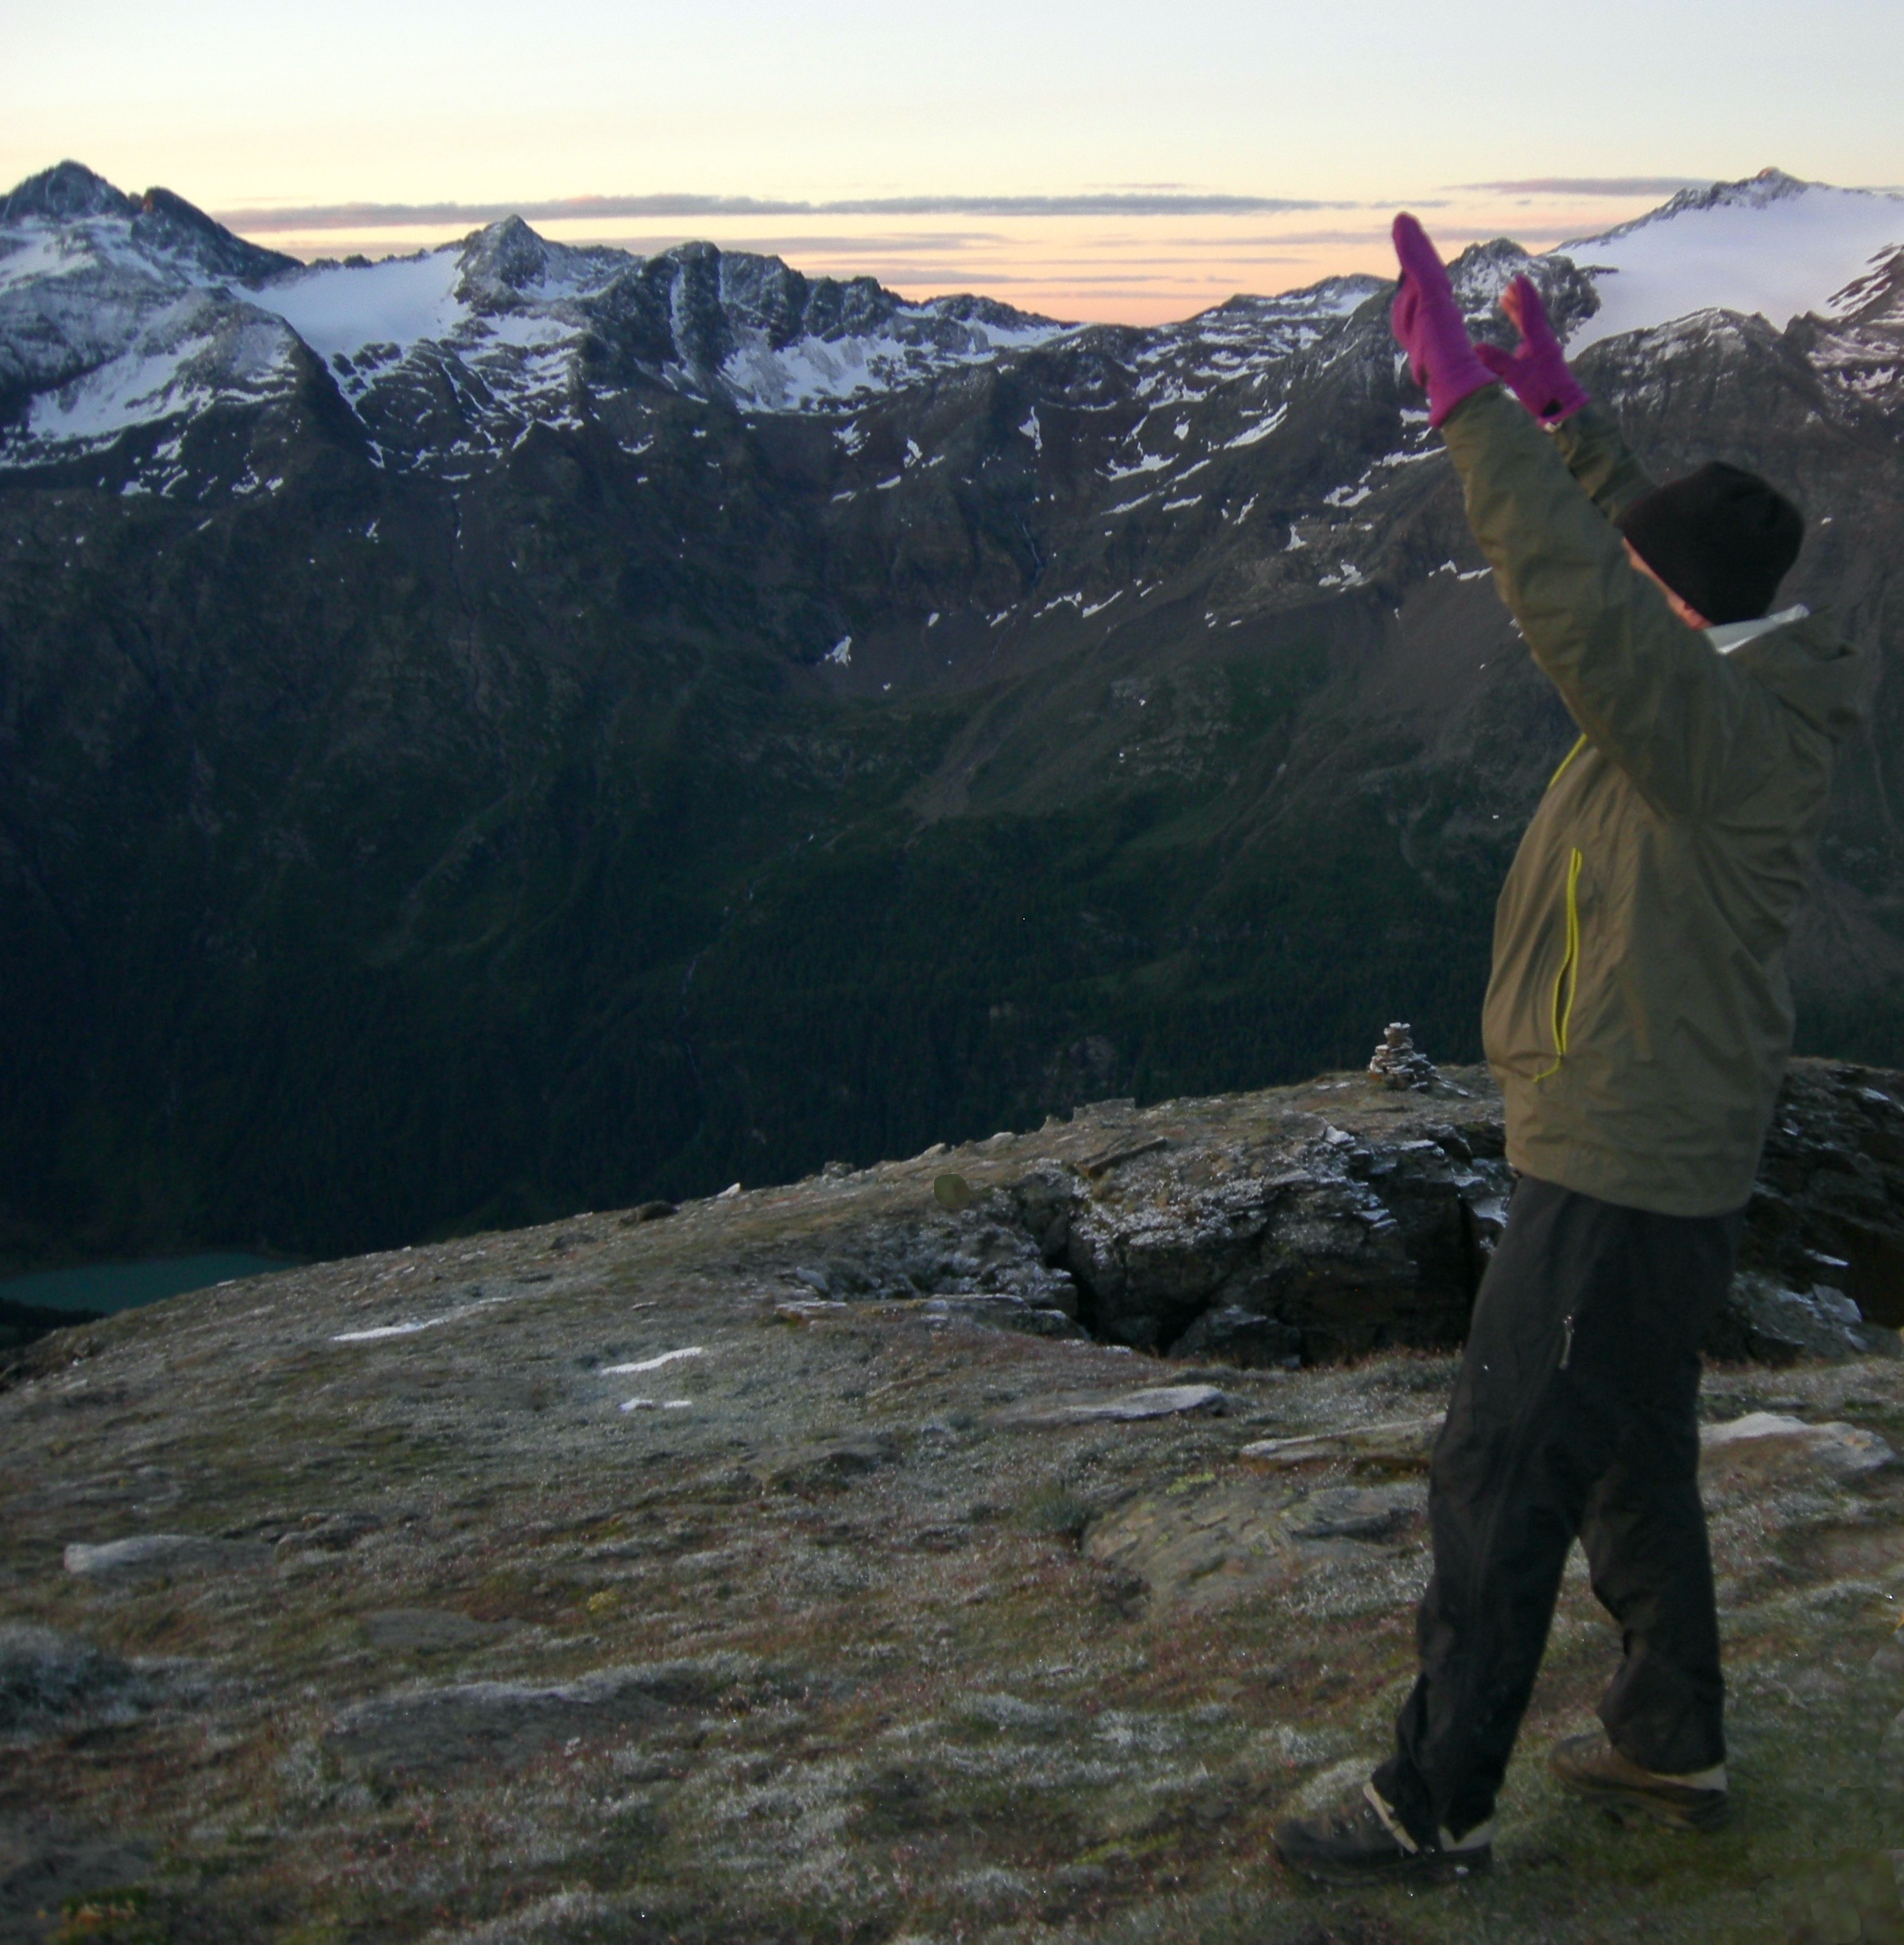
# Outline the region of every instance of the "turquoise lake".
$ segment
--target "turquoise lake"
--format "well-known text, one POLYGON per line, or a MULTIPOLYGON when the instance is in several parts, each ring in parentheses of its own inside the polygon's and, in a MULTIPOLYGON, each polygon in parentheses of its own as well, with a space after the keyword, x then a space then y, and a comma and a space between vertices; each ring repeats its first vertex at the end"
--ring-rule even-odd
POLYGON ((25 1304, 111 1313, 148 1304, 230 1280, 268 1273, 297 1266, 295 1260, 231 1250, 41 1272, 0 1280, 0 1298, 25 1304))

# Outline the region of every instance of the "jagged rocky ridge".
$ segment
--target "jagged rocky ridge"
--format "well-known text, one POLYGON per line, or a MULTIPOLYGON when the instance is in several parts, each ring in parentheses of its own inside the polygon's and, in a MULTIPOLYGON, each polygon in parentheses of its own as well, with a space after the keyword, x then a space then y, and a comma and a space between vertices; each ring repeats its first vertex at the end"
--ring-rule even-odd
MULTIPOLYGON (((1001 1135, 944 1160, 943 1207, 902 1218, 850 1222, 813 1242, 811 1258, 780 1269, 795 1308, 896 1301, 1035 1334, 1093 1337, 1176 1358, 1251 1368, 1327 1362, 1404 1346, 1425 1350, 1457 1345, 1512 1191, 1498 1095, 1483 1071, 1462 1068, 1398 1093, 1379 1075, 1324 1080, 1272 1095, 1156 1104, 1097 1103, 1031 1136, 1001 1135)), ((1789 1076, 1752 1200, 1735 1290, 1706 1346, 1711 1355, 1787 1362, 1799 1356, 1904 1354, 1904 1080, 1894 1073, 1805 1060, 1789 1076)))
MULTIPOLYGON (((1230 304, 1167 329, 1064 328, 960 299, 923 305, 697 245, 647 261, 551 245, 513 223, 409 262, 305 269, 254 250, 158 192, 137 202, 65 165, 0 207, 0 1251, 20 1261, 233 1240, 313 1253, 867 1158, 1125 1092, 1153 1099, 1298 1075, 1356 1056, 1371 1020, 1405 1011, 1448 1058, 1472 1058, 1491 900, 1518 828, 1573 730, 1517 645, 1468 539, 1449 474, 1388 339, 1385 286, 1361 279, 1230 304)), ((1720 452, 1765 469, 1815 517, 1793 596, 1831 603, 1872 654, 1873 730, 1846 751, 1816 908, 1794 957, 1809 1047, 1888 1061, 1904 1029, 1904 846, 1893 785, 1904 726, 1894 665, 1904 260, 1894 254, 1834 304, 1786 324, 1709 309, 1594 344, 1582 367, 1661 471, 1720 452)), ((1479 326, 1506 278, 1525 267, 1584 332, 1623 277, 1500 242, 1466 253, 1456 274, 1479 326)), ((1782 179, 1726 187, 1714 210, 1777 215, 1825 193, 1782 179)))

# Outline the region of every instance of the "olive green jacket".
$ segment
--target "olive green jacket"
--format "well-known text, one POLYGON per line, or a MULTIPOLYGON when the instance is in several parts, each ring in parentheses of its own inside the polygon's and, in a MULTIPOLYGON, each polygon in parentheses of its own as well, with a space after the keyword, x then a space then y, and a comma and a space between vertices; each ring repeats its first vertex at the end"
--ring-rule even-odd
POLYGON ((1726 654, 1674 616, 1656 585, 1631 568, 1611 518, 1651 486, 1607 414, 1589 407, 1549 435, 1495 386, 1464 401, 1441 428, 1464 489, 1468 521, 1536 662, 1557 688, 1584 734, 1550 783, 1520 845, 1499 902, 1483 1038, 1505 1098, 1510 1160, 1520 1171, 1613 1203, 1687 1217, 1728 1212, 1747 1202, 1793 1036, 1785 946, 1806 888, 1827 802, 1836 742, 1859 722, 1863 662, 1824 618, 1805 617, 1761 633, 1726 654))

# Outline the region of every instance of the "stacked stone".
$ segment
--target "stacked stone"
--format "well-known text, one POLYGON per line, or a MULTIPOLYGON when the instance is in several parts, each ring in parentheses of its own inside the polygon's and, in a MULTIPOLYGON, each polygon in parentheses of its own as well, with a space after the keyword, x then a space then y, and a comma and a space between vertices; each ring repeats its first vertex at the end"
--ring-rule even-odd
POLYGON ((1396 1091, 1427 1091, 1438 1075, 1436 1068, 1425 1056, 1415 1048, 1409 1022, 1390 1022, 1386 1029, 1382 1042, 1375 1048, 1367 1071, 1396 1091))

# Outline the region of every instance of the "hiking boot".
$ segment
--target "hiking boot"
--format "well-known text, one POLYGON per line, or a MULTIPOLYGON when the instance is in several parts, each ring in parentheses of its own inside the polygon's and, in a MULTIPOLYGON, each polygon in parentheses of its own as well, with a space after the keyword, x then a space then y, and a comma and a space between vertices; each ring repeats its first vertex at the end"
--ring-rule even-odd
POLYGON ((1423 1842, 1413 1838, 1371 1784, 1365 1785, 1362 1796, 1335 1811, 1285 1822, 1275 1831, 1274 1842, 1286 1866, 1317 1882, 1340 1887, 1403 1881, 1444 1884, 1488 1869, 1491 1862, 1491 1821, 1456 1839, 1444 1830, 1438 1840, 1423 1842))
POLYGON ((1662 1775, 1640 1766, 1614 1749, 1602 1730, 1565 1738, 1549 1752, 1549 1766, 1565 1788, 1623 1817, 1634 1812, 1672 1827, 1704 1831, 1716 1829, 1727 1820, 1729 1808, 1724 1766, 1680 1775, 1662 1775))

